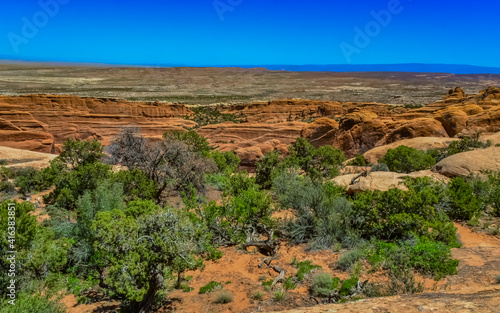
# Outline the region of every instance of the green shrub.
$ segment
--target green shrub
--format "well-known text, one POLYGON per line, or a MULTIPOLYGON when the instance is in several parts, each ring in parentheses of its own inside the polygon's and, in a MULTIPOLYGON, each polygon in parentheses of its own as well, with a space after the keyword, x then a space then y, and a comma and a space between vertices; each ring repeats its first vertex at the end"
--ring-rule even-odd
POLYGON ((8 194, 11 194, 15 192, 15 186, 12 182, 8 181, 4 181, 0 182, 0 192, 4 192, 8 194))
POLYGON ((13 171, 9 168, 2 166, 0 166, 0 180, 4 181, 5 180, 15 178, 16 175, 15 175, 14 171, 13 171))
POLYGON ((386 164, 382 163, 377 163, 371 167, 371 172, 390 172, 390 170, 388 166, 386 164))
POLYGON ((210 282, 204 286, 200 287, 199 292, 199 294, 202 294, 209 293, 215 290, 216 289, 220 289, 222 288, 222 284, 218 282, 214 281, 212 281, 210 282))
POLYGON ((17 294, 16 298, 15 305, 7 303, 8 300, 1 300, 0 304, 0 313, 25 313, 29 312, 38 313, 65 313, 66 309, 64 305, 60 303, 58 303, 56 299, 52 300, 47 296, 42 296, 39 294, 29 294, 22 292, 17 294))
POLYGON ((305 275, 316 269, 320 269, 322 267, 317 265, 312 264, 312 261, 308 260, 305 261, 297 263, 297 267, 298 271, 296 276, 299 281, 303 281, 305 277, 305 275))
POLYGON ((200 135, 195 131, 191 130, 187 132, 181 131, 173 130, 171 131, 167 131, 163 136, 165 139, 175 141, 180 141, 184 143, 188 146, 194 151, 205 156, 209 156, 209 155, 212 150, 206 138, 205 138, 200 135))
POLYGON ((234 299, 233 294, 226 290, 221 290, 216 294, 215 303, 223 304, 227 304, 228 303, 233 302, 234 299))
POLYGON ((223 173, 227 175, 230 175, 236 171, 241 161, 239 157, 235 153, 231 151, 226 152, 222 152, 215 150, 211 152, 210 156, 215 162, 218 168, 219 172, 223 173))
POLYGON ((340 288, 340 292, 339 292, 341 296, 349 296, 353 291, 353 289, 357 286, 359 279, 356 277, 354 277, 343 281, 340 288))
MULTIPOLYGON (((271 217, 272 211, 272 200, 269 194, 265 191, 256 189, 257 187, 249 180, 244 179, 242 186, 250 186, 249 189, 239 189, 229 191, 237 194, 232 197, 226 198, 223 205, 217 205, 214 201, 203 206, 203 222, 208 228, 213 235, 213 244, 220 244, 230 242, 237 244, 244 243, 247 239, 249 229, 257 233, 261 233, 265 236, 266 230, 274 230, 275 220, 271 217)), ((231 189, 238 186, 234 185, 231 189)))
POLYGON ((442 242, 433 242, 426 238, 422 238, 412 243, 405 243, 401 244, 380 242, 376 243, 373 251, 369 253, 367 259, 374 265, 383 264, 384 268, 393 270, 396 276, 404 272, 406 268, 411 269, 415 269, 422 274, 431 276, 438 280, 447 275, 453 275, 457 273, 458 260, 451 259, 451 248, 442 242))
POLYGON ((286 290, 292 290, 296 288, 296 285, 294 281, 294 277, 293 276, 289 276, 291 277, 286 278, 284 283, 283 286, 285 289, 286 290))
POLYGON ((149 179, 145 173, 138 169, 133 169, 129 170, 123 170, 116 173, 111 174, 111 181, 122 184, 125 196, 125 201, 130 201, 138 198, 148 200, 155 200, 157 197, 157 184, 153 180, 149 179))
POLYGON ((446 158, 455 154, 471 151, 475 149, 482 149, 492 146, 492 141, 482 142, 479 140, 481 132, 477 132, 473 137, 464 137, 457 141, 453 141, 449 146, 441 149, 427 151, 435 158, 436 162, 438 162, 445 158, 446 158))
POLYGON ((276 302, 282 302, 286 300, 287 299, 287 295, 285 291, 281 290, 276 290, 273 294, 273 300, 276 302))
POLYGON ((265 154, 256 164, 255 170, 256 176, 256 182, 261 188, 266 189, 271 189, 273 181, 278 174, 283 164, 280 160, 281 153, 277 150, 273 150, 265 154))
POLYGON ((339 175, 339 170, 346 158, 342 150, 328 146, 322 146, 316 149, 304 138, 297 138, 297 140, 289 146, 289 156, 283 161, 289 165, 296 165, 309 175, 314 179, 328 178, 332 178, 339 175))
POLYGON ((345 189, 336 185, 331 182, 324 183, 312 180, 309 176, 300 176, 294 171, 291 170, 283 172, 275 179, 273 189, 280 205, 284 209, 293 209, 295 217, 285 221, 285 228, 292 243, 309 243, 310 248, 315 249, 330 249, 337 241, 348 247, 359 241, 359 237, 356 232, 352 227, 351 221, 353 212, 351 203, 346 199, 341 196, 345 193, 345 189))
POLYGON ((446 186, 440 183, 435 182, 427 178, 407 179, 405 183, 409 190, 405 191, 396 188, 385 191, 369 191, 355 195, 353 203, 355 225, 365 239, 375 238, 390 241, 406 240, 415 236, 419 237, 423 236, 433 240, 441 241, 451 246, 457 246, 456 230, 446 213, 440 208, 446 196, 446 186))
POLYGON ((333 291, 337 289, 340 281, 340 279, 336 277, 332 278, 330 274, 326 273, 319 273, 314 275, 312 279, 311 292, 313 296, 318 297, 328 297, 333 291))
POLYGON ((347 163, 348 166, 365 166, 369 164, 362 154, 356 154, 355 158, 347 163))
POLYGON ((31 167, 27 167, 22 169, 17 173, 16 184, 19 188, 19 190, 22 194, 26 194, 35 192, 39 192, 47 189, 53 184, 53 180, 47 178, 46 174, 47 170, 43 170, 39 171, 31 167))
POLYGON ((379 160, 379 163, 383 163, 387 165, 391 171, 402 173, 409 173, 413 172, 432 168, 436 162, 434 158, 430 155, 425 152, 421 151, 405 146, 400 146, 395 149, 389 149, 386 154, 383 158, 379 160))
POLYGON ((208 106, 201 106, 199 107, 192 107, 190 108, 193 113, 192 115, 183 116, 183 118, 189 120, 193 121, 197 124, 196 129, 207 125, 213 124, 217 124, 221 123, 226 122, 240 123, 242 116, 240 115, 229 113, 222 113, 219 108, 216 108, 208 106))
POLYGON ((448 208, 446 210, 447 214, 453 219, 464 220, 469 220, 475 216, 478 216, 481 212, 481 204, 475 195, 473 187, 467 183, 464 179, 459 177, 454 177, 451 181, 448 186, 448 193, 450 200, 448 208))
POLYGON ((7 165, 10 163, 5 159, 0 159, 0 165, 5 166, 3 165, 7 165))
POLYGON ((255 292, 254 292, 252 296, 252 300, 259 301, 263 300, 264 296, 264 295, 261 291, 257 291, 255 292))
POLYGON ((336 264, 337 268, 341 269, 345 271, 349 271, 354 264, 365 257, 365 253, 360 249, 358 248, 353 250, 352 250, 342 255, 339 259, 336 264))

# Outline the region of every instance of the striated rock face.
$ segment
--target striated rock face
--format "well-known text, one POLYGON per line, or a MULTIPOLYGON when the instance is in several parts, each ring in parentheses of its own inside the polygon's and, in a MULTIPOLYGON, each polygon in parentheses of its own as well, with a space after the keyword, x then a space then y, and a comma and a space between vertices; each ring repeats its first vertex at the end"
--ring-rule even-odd
POLYGON ((307 138, 310 143, 316 146, 331 145, 335 138, 339 129, 339 124, 335 120, 328 118, 324 117, 315 120, 315 121, 309 124, 305 125, 301 132, 301 137, 307 138))
MULTIPOLYGON (((438 148, 450 142, 452 137, 470 136, 479 131, 488 133, 500 131, 500 88, 490 87, 474 95, 468 95, 459 88, 453 89, 443 100, 418 109, 411 109, 386 104, 305 100, 279 100, 221 107, 216 107, 220 112, 236 114, 242 117, 239 124, 228 122, 201 127, 197 131, 209 140, 212 145, 223 151, 236 151, 245 166, 252 167, 263 154, 274 149, 286 152, 287 146, 299 137, 305 137, 315 146, 330 145, 343 150, 347 157, 390 144, 410 139, 428 137, 444 139, 409 143, 418 149, 438 148)), ((139 126, 146 137, 159 139, 166 130, 180 130, 197 126, 195 122, 186 120, 182 116, 193 113, 186 106, 178 104, 168 104, 156 102, 131 102, 123 100, 99 98, 83 98, 65 95, 30 95, 16 97, 0 96, 0 143, 4 146, 51 153, 58 153, 61 144, 66 138, 79 139, 95 138, 106 144, 125 126, 139 126)))
POLYGON ((463 176, 468 176, 472 174, 478 174, 485 170, 500 171, 500 147, 490 147, 490 148, 460 153, 451 156, 442 160, 436 164, 433 170, 436 172, 448 177, 463 176))
POLYGON ((212 145, 217 146, 220 151, 235 151, 242 161, 242 166, 253 166, 258 159, 266 153, 275 149, 286 151, 286 147, 300 137, 304 128, 308 124, 303 122, 290 122, 270 124, 264 123, 245 123, 237 124, 230 122, 205 126, 197 130, 199 134, 207 138, 212 145))
POLYGON ((84 139, 93 138, 102 140, 105 145, 123 126, 139 126, 147 137, 161 136, 164 131, 171 129, 182 129, 182 126, 194 126, 195 124, 178 117, 192 112, 183 105, 173 105, 161 103, 130 102, 122 100, 110 99, 82 98, 71 96, 29 95, 16 97, 0 96, 0 141, 5 146, 49 153, 56 152, 59 145, 67 138, 78 139, 84 139))

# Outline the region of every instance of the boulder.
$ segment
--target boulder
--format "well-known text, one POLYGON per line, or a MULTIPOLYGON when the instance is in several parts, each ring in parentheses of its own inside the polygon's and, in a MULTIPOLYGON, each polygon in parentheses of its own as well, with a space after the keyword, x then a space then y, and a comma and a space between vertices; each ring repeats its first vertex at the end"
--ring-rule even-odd
POLYGON ((428 170, 407 174, 403 174, 391 172, 370 172, 367 177, 360 177, 356 183, 351 185, 351 181, 359 174, 351 174, 339 176, 332 180, 339 185, 347 188, 347 191, 350 195, 360 193, 370 190, 371 191, 377 190, 382 191, 386 191, 393 188, 397 188, 403 190, 407 190, 407 187, 402 183, 404 182, 403 178, 407 176, 416 178, 417 177, 431 177, 434 181, 449 182, 448 178, 437 173, 434 173, 428 170))
POLYGON ((450 137, 453 137, 459 133, 466 128, 468 117, 467 113, 461 110, 457 107, 449 107, 445 109, 438 111, 433 114, 434 118, 440 122, 450 137))
POLYGON ((6 160, 8 163, 7 167, 12 168, 18 168, 33 167, 37 169, 45 168, 50 165, 50 161, 58 155, 35 152, 31 151, 0 146, 0 160, 6 160))
POLYGON ((376 145, 382 145, 391 143, 405 139, 420 137, 449 137, 447 133, 442 124, 438 121, 434 119, 430 118, 419 118, 403 122, 400 126, 397 127, 389 134, 376 145))
POLYGON ((484 131, 489 132, 496 132, 500 131, 500 106, 496 106, 475 115, 469 117, 467 124, 467 129, 475 129, 484 131))
POLYGON ((369 121, 358 124, 349 130, 340 132, 334 139, 333 146, 342 149, 346 155, 346 156, 351 157, 359 153, 362 153, 373 148, 377 142, 384 138, 389 131, 387 126, 381 121, 377 119, 374 119, 369 121))
POLYGON ((340 121, 340 129, 344 130, 348 130, 358 124, 371 121, 372 120, 377 118, 379 116, 375 113, 370 111, 355 111, 345 115, 340 121))
POLYGON ((466 152, 456 154, 442 160, 436 164, 433 170, 434 171, 448 177, 464 176, 468 176, 472 174, 479 174, 483 171, 491 170, 492 171, 500 171, 500 147, 489 147, 491 148, 482 149, 466 152))

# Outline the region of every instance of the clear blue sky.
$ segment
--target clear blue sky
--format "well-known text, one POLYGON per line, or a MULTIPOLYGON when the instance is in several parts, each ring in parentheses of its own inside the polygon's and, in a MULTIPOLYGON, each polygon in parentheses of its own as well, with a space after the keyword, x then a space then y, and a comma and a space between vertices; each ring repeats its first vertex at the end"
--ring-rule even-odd
POLYGON ((351 53, 348 60, 353 64, 433 63, 460 64, 500 67, 500 26, 498 15, 500 11, 500 0, 455 1, 439 0, 400 0, 401 13, 392 14, 390 23, 378 31, 362 49, 355 46, 355 27, 362 29, 374 19, 370 12, 386 9, 390 0, 337 1, 301 0, 138 0, 40 0, 45 3, 60 1, 58 12, 49 16, 36 0, 3 1, 0 16, 0 58, 125 64, 216 65, 283 64, 344 64, 348 62, 340 47, 343 42, 357 49, 357 53, 351 53), (35 35, 33 29, 25 25, 33 23, 36 18, 35 35), (220 4, 219 14, 214 6, 214 1, 220 4))

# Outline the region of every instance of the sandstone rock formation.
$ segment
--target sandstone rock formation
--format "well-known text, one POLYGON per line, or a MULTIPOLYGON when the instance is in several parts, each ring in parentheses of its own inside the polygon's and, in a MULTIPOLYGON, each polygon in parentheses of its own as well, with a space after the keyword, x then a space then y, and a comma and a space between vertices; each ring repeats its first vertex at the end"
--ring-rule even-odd
POLYGON ((466 152, 456 154, 442 160, 436 164, 433 170, 436 172, 448 177, 463 176, 468 176, 472 174, 479 174, 483 171, 489 170, 494 171, 500 171, 500 147, 489 147, 491 148, 482 149, 466 152))
POLYGON ((184 126, 191 127, 196 124, 179 117, 190 113, 189 109, 182 105, 173 105, 161 103, 130 102, 122 100, 110 99, 82 98, 71 96, 28 95, 15 97, 0 96, 0 141, 2 145, 11 147, 43 152, 56 152, 60 144, 67 138, 78 139, 84 139, 93 138, 102 140, 105 145, 123 126, 140 126, 144 135, 150 137, 160 136, 165 130, 180 129, 184 126))
POLYGON ((0 160, 4 160, 8 163, 5 167, 14 168, 20 168, 33 167, 39 169, 49 166, 50 161, 56 157, 56 155, 36 152, 0 146, 0 160))
POLYGON ((386 191, 393 188, 397 188, 403 190, 407 190, 407 187, 402 183, 404 182, 403 178, 407 176, 415 178, 418 177, 430 177, 436 181, 448 182, 448 177, 426 170, 407 174, 403 174, 391 172, 370 172, 367 177, 360 177, 356 183, 351 185, 352 178, 356 178, 357 174, 351 174, 339 176, 333 179, 334 182, 341 186, 346 187, 349 194, 355 194, 364 192, 368 190, 375 191, 373 190, 386 191))
MULTIPOLYGON (((305 137, 315 146, 329 145, 342 149, 348 157, 382 146, 403 140, 424 137, 441 137, 443 146, 451 137, 472 136, 479 130, 488 133, 500 131, 500 88, 491 87, 473 95, 468 95, 459 88, 453 90, 442 100, 418 109, 412 109, 386 104, 324 101, 295 99, 253 103, 246 105, 237 105, 217 107, 220 112, 237 114, 242 117, 241 123, 223 123, 205 126, 197 130, 214 146, 224 151, 232 150, 245 160, 244 165, 252 166, 258 158, 268 151, 275 149, 286 151, 286 147, 298 137, 305 137)), ((153 102, 131 102, 122 100, 102 98, 82 98, 71 96, 30 95, 13 97, 0 96, 0 145, 50 153, 58 153, 61 144, 66 138, 79 139, 95 138, 107 145, 112 138, 123 126, 139 126, 146 137, 159 139, 166 130, 181 130, 193 127, 197 124, 182 117, 194 113, 184 105, 153 102)), ((433 144, 425 143, 424 148, 442 147, 435 140, 433 144)))

